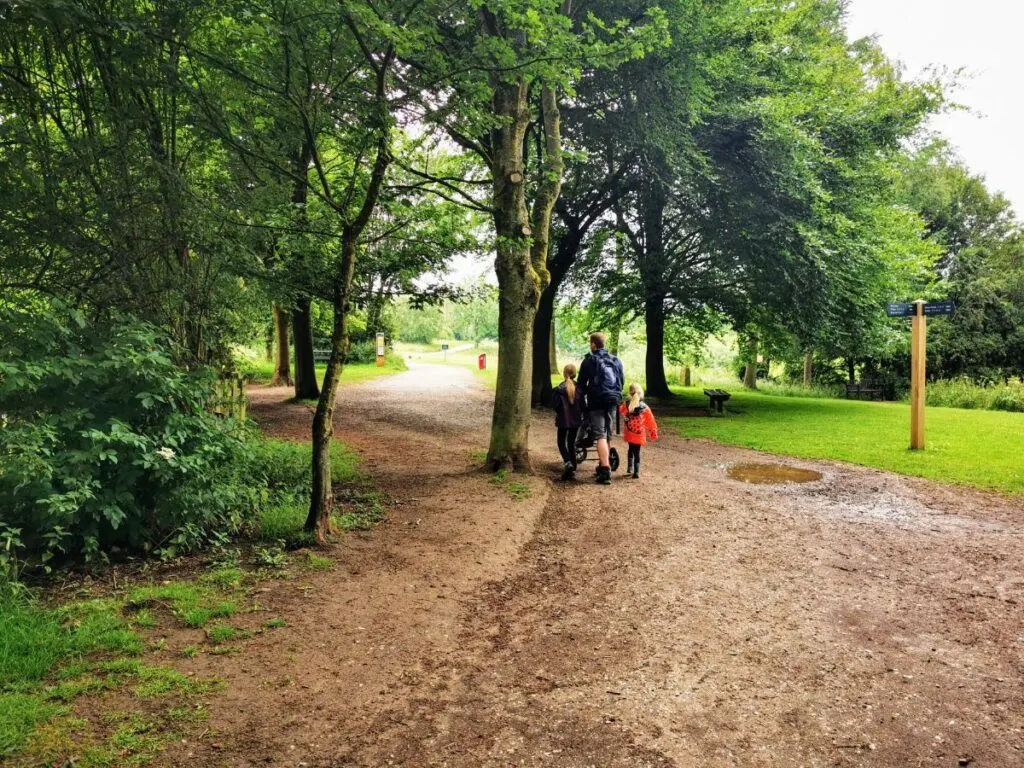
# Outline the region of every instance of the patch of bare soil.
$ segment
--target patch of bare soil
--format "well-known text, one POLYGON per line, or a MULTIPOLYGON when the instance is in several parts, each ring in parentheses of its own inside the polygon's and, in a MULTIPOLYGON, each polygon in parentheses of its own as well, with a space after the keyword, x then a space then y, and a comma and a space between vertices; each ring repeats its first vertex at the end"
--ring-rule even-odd
MULTIPOLYGON (((290 627, 250 640, 241 654, 181 661, 187 671, 224 678, 228 689, 210 702, 209 732, 197 741, 177 745, 161 758, 164 765, 448 766, 454 768, 513 766, 605 767, 680 766, 1024 766, 1024 525, 1019 502, 839 464, 793 460, 790 465, 823 473, 819 482, 756 487, 726 477, 735 463, 765 460, 755 452, 672 438, 645 449, 642 479, 616 478, 611 488, 593 485, 588 464, 575 483, 551 482, 559 467, 548 417, 537 417, 532 435, 539 476, 529 480, 532 496, 520 502, 476 470, 489 422, 489 395, 462 369, 420 365, 408 373, 342 392, 336 433, 363 453, 366 468, 398 503, 384 524, 335 547, 336 569, 298 582, 272 582, 257 596, 261 607, 287 620, 290 627)), ((252 415, 275 432, 298 437, 310 419, 305 405, 277 405, 270 390, 253 400, 252 415)))

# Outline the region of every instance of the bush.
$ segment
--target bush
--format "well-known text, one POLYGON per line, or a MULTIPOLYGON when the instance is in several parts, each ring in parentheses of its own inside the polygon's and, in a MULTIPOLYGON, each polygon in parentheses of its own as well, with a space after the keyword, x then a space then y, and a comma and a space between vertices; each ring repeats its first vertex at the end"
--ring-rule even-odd
POLYGON ((58 309, 32 314, 10 310, 0 311, 0 337, 6 340, 0 356, 0 504, 9 531, 15 531, 32 562, 45 564, 57 555, 89 561, 106 558, 109 553, 157 550, 169 555, 198 546, 211 531, 237 531, 244 514, 256 504, 258 494, 244 473, 250 460, 247 428, 238 422, 217 418, 206 411, 213 394, 213 377, 207 372, 187 372, 174 365, 171 343, 152 326, 125 320, 90 326, 75 312, 58 309))
MULTIPOLYGON (((258 478, 268 491, 255 519, 253 533, 256 538, 271 542, 283 541, 287 546, 296 546, 308 543, 303 527, 310 506, 311 444, 274 439, 264 439, 254 443, 250 473, 253 478, 258 478)), ((338 443, 333 443, 331 455, 331 478, 333 484, 357 482, 361 477, 358 470, 358 455, 338 443)))
POLYGON ((376 360, 376 344, 374 339, 371 339, 351 344, 346 359, 346 363, 374 363, 376 360))
POLYGON ((926 390, 927 402, 928 406, 1020 412, 1024 412, 1024 383, 1018 380, 995 384, 977 384, 966 378, 958 378, 928 383, 926 390))
POLYGON ((829 386, 815 383, 809 386, 805 386, 801 383, 771 382, 761 382, 758 387, 763 393, 775 396, 790 397, 821 398, 821 399, 840 398, 846 396, 844 387, 829 386))

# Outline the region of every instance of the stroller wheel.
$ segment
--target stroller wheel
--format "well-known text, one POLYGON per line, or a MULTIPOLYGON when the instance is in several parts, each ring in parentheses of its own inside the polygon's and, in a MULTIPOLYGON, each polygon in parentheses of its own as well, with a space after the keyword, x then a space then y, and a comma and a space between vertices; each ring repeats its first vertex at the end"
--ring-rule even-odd
POLYGON ((587 448, 580 446, 576 446, 576 461, 578 465, 583 463, 587 458, 587 448))
POLYGON ((609 463, 611 471, 616 471, 620 465, 619 455, 616 449, 613 446, 609 451, 609 463))

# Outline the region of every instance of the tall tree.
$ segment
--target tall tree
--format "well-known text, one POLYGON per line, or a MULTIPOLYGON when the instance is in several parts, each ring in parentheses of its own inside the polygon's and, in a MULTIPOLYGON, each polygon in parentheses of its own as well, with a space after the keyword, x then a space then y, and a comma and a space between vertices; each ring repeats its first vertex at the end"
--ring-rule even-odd
MULTIPOLYGON (((493 468, 530 469, 528 444, 534 325, 538 302, 551 277, 547 267, 553 212, 560 194, 564 169, 561 124, 561 99, 584 67, 609 66, 639 55, 664 38, 659 9, 650 9, 635 22, 613 22, 614 16, 602 19, 592 7, 579 12, 569 0, 494 0, 442 19, 433 60, 426 50, 419 55, 422 68, 437 79, 425 103, 426 120, 441 127, 451 139, 480 158, 490 174, 489 200, 474 203, 490 213, 494 226, 499 299, 500 354, 488 463, 493 468)), ((451 180, 437 179, 440 187, 451 188, 451 180)))

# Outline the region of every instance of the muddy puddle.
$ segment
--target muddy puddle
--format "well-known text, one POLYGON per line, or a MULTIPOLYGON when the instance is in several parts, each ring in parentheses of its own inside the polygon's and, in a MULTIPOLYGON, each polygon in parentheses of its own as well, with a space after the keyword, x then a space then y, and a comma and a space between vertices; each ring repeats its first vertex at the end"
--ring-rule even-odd
POLYGON ((739 463, 731 466, 726 473, 729 478, 752 484, 771 485, 779 484, 812 482, 822 479, 822 474, 815 471, 780 464, 762 463, 739 463))

